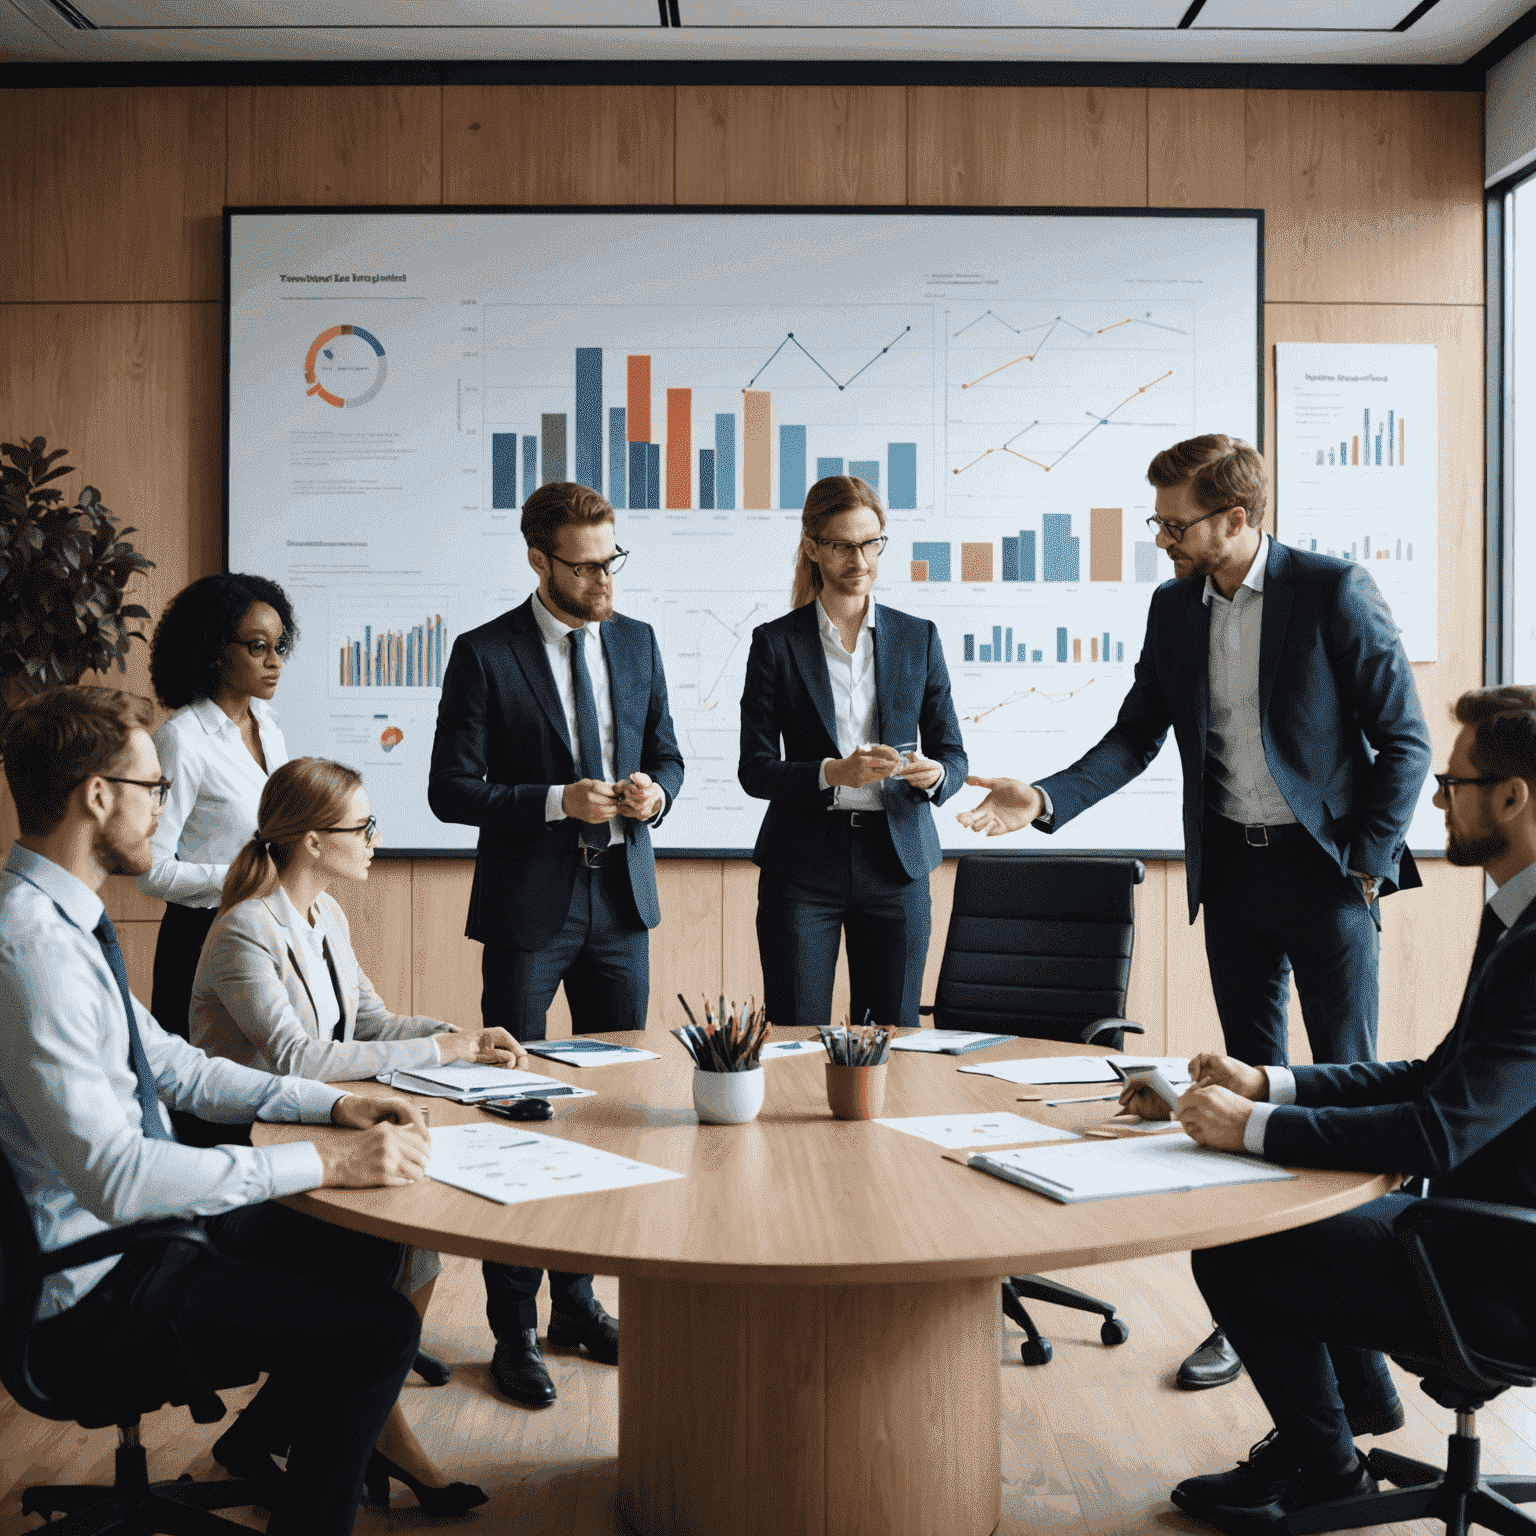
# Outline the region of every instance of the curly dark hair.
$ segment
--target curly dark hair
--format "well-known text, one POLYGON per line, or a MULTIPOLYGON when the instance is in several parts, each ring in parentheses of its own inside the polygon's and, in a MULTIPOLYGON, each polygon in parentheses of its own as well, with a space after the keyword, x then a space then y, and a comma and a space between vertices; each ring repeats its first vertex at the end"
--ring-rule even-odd
POLYGON ((290 648, 299 638, 292 607, 281 586, 262 576, 240 573, 220 573, 195 580, 172 598, 157 624, 151 645, 150 664, 151 681, 161 705, 171 710, 213 695, 220 686, 220 658, 225 646, 233 640, 240 622, 253 603, 264 602, 276 610, 283 627, 280 643, 290 648))

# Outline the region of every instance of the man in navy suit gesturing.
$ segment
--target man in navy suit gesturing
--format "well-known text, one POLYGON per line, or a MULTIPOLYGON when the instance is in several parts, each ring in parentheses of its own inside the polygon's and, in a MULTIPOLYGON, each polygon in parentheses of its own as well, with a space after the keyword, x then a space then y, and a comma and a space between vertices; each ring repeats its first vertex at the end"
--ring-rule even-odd
MULTIPOLYGON (((518 1040, 543 1039, 547 1010, 563 980, 575 1033, 644 1029, 648 1003, 648 932, 660 919, 649 827, 659 825, 682 785, 684 770, 672 727, 659 648, 652 627, 614 612, 612 578, 626 558, 615 542, 613 508, 596 490, 560 481, 540 487, 524 503, 521 526, 539 588, 524 604, 457 638, 444 676, 428 789, 429 804, 439 819, 480 828, 466 934, 482 943, 482 1013, 486 1027, 503 1026, 518 1040)), ((534 1299, 541 1271, 487 1263, 488 1316, 498 1343, 492 1373, 506 1395, 535 1407, 554 1401, 556 1391, 539 1354, 534 1299)), ((592 1294, 590 1277, 551 1273, 550 1343, 585 1347, 596 1359, 617 1362, 617 1327, 592 1294)))
MULTIPOLYGON (((990 836, 1031 825, 1050 833, 1144 771, 1174 729, 1183 766, 1183 823, 1189 921, 1204 903, 1207 961, 1228 1055, 1252 1066, 1286 1066, 1289 975, 1293 969, 1314 1062, 1368 1062, 1376 1051, 1379 896, 1422 883, 1404 840, 1430 760, 1429 736, 1408 662, 1386 603, 1363 565, 1279 546, 1264 532, 1265 490, 1262 459, 1248 443, 1211 434, 1175 445, 1152 460, 1158 545, 1172 557, 1175 578, 1156 589, 1133 682, 1113 728, 1072 767, 1038 782, 974 779, 992 792, 960 822, 990 836)), ((1380 1357, 1363 1356, 1352 1366, 1336 1361, 1357 1431, 1393 1429, 1402 1411, 1380 1357)), ((1242 1366, 1219 1328, 1180 1368, 1179 1385, 1198 1389, 1234 1380, 1242 1366)))

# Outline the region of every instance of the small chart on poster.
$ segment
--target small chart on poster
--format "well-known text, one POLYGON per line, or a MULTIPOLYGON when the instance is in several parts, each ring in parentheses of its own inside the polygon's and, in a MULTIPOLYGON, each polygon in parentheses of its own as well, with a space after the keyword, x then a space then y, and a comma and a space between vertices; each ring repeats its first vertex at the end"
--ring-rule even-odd
POLYGON ((1427 344, 1287 344, 1276 345, 1278 486, 1285 543, 1364 564, 1389 603, 1411 662, 1437 660, 1438 566, 1437 347, 1427 344))

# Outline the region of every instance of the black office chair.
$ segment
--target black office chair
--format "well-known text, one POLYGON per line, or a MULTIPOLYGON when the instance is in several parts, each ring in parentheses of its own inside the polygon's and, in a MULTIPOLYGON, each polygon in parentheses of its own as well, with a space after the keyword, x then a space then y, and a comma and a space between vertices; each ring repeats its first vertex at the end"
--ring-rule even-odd
MULTIPOLYGON (((1134 937, 1134 887, 1144 879, 1144 865, 1133 858, 986 853, 964 856, 958 864, 953 907, 933 1005, 919 1010, 933 1016, 937 1027, 1098 1045, 1120 1052, 1126 1033, 1143 1034, 1142 1027, 1123 1018, 1134 937)), ((1050 1302, 1103 1316, 1100 1337, 1105 1345, 1123 1344, 1130 1332, 1113 1305, 1049 1279, 1013 1276, 1002 1285, 1003 1311, 1027 1333, 1020 1352, 1024 1364, 1047 1364, 1053 1352, 1023 1306, 1023 1299, 1050 1302)))
MULTIPOLYGON (((1446 1470, 1379 1448, 1367 1453, 1366 1464, 1378 1479, 1397 1485, 1393 1490, 1304 1509, 1291 1514, 1286 1526, 1289 1536, 1429 1518, 1444 1522, 1449 1536, 1463 1536, 1473 1523, 1509 1536, 1536 1532, 1536 1520, 1517 1506, 1536 1501, 1536 1476, 1481 1475, 1475 1410, 1510 1387, 1536 1385, 1536 1364, 1500 1361, 1471 1350, 1463 1340, 1422 1238, 1429 1227, 1442 1245, 1474 1232, 1520 1242, 1526 1257, 1536 1245, 1536 1211, 1520 1207, 1432 1196, 1414 1202, 1400 1214, 1394 1226, 1431 1317, 1434 1334, 1412 1353, 1393 1352, 1394 1361, 1421 1377, 1421 1388, 1439 1404, 1456 1412, 1456 1429, 1450 1436, 1446 1470)), ((1512 1271, 1525 1261, 1511 1259, 1512 1271)))
MULTIPOLYGON (((198 1224, 171 1218, 108 1230, 45 1254, 38 1249, 33 1222, 6 1159, 0 1155, 0 1381, 22 1409, 54 1421, 73 1421, 85 1428, 118 1427, 114 1485, 40 1485, 24 1490, 22 1513, 43 1515, 50 1536, 73 1536, 110 1530, 132 1536, 167 1533, 171 1536, 249 1536, 249 1528, 207 1512, 267 1502, 257 1484, 240 1479, 198 1484, 187 1474, 178 1480, 150 1483, 139 1430, 141 1416, 168 1403, 187 1405, 196 1423, 217 1422, 225 1413, 222 1402, 186 1359, 173 1330, 144 1353, 159 1362, 152 1381, 133 1371, 131 1380, 114 1377, 111 1360, 67 1398, 51 1396, 35 1383, 28 1360, 34 1314, 45 1276, 150 1244, 181 1242, 214 1246, 198 1224)), ((255 1367, 221 1373, 220 1387, 247 1385, 260 1374, 255 1367)))

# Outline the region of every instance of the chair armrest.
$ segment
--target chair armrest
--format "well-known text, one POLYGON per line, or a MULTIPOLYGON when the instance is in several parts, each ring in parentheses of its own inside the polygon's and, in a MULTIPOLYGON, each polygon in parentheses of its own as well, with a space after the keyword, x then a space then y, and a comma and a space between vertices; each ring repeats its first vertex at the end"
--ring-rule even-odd
POLYGON ((62 1248, 39 1254, 31 1275, 39 1279, 66 1269, 77 1267, 119 1254, 146 1243, 188 1242, 217 1252, 215 1246, 200 1223, 182 1218, 164 1218, 106 1230, 77 1241, 62 1248))
POLYGON ((1100 1035, 1120 1033, 1145 1034, 1143 1027, 1127 1020, 1115 1018, 1100 1018, 1084 1026, 1079 1036, 1081 1042, 1087 1044, 1094 1043, 1100 1035))
POLYGON ((1449 1222, 1459 1228, 1482 1227, 1510 1236, 1519 1233, 1536 1237, 1536 1210, 1489 1202, 1432 1196, 1414 1200, 1394 1221, 1394 1232, 1404 1248, 1407 1261, 1429 1312, 1448 1377, 1460 1388, 1491 1393, 1512 1385, 1530 1386, 1534 1378, 1528 1367, 1509 1364, 1476 1354, 1467 1347, 1456 1325, 1419 1230, 1428 1222, 1449 1222))

